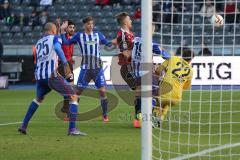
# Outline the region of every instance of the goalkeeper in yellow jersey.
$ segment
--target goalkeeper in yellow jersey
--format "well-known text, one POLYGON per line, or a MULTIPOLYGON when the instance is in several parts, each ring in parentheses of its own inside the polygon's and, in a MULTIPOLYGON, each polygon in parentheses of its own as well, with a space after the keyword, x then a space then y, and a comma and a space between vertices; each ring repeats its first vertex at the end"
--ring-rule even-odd
POLYGON ((182 94, 183 90, 189 89, 191 86, 191 82, 193 74, 192 67, 191 68, 190 63, 194 55, 193 51, 187 48, 186 48, 182 50, 182 56, 183 57, 173 56, 169 59, 165 60, 161 65, 156 68, 155 72, 156 76, 159 76, 159 87, 156 92, 155 95, 153 93, 154 98, 156 101, 155 105, 153 109, 153 123, 159 127, 160 127, 160 122, 163 121, 167 114, 169 109, 169 107, 173 106, 181 102, 182 98, 182 94))

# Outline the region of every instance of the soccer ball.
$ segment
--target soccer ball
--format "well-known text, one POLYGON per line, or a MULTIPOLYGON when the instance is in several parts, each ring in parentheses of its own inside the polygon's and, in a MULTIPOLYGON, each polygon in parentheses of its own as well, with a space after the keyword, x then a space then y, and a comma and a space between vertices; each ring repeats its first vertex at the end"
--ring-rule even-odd
POLYGON ((214 14, 211 19, 211 22, 214 26, 219 27, 223 25, 224 23, 223 17, 220 15, 216 15, 214 14))

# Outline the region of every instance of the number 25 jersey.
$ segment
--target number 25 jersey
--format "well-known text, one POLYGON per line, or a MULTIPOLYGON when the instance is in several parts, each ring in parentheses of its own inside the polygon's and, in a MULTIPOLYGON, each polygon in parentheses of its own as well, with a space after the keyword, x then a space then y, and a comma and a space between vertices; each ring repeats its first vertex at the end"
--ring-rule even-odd
POLYGON ((54 48, 54 44, 58 42, 62 43, 61 39, 54 35, 46 35, 43 37, 37 42, 36 47, 36 61, 35 78, 36 80, 47 79, 51 77, 52 76, 56 76, 56 72, 58 65, 58 56, 54 48))

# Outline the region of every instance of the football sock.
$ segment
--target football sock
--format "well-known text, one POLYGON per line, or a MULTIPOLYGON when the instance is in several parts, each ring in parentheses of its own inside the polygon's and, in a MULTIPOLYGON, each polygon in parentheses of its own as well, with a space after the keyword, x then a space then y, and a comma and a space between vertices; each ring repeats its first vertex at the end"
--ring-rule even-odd
POLYGON ((27 126, 31 118, 37 109, 39 105, 39 103, 34 99, 29 106, 28 110, 25 116, 23 121, 22 128, 27 128, 27 126))
POLYGON ((69 121, 69 130, 76 128, 76 123, 78 112, 78 103, 76 102, 70 102, 70 106, 69 121))
POLYGON ((135 102, 135 113, 136 117, 135 117, 137 120, 137 114, 141 113, 141 97, 136 97, 135 102))
POLYGON ((108 102, 107 98, 103 98, 105 99, 101 99, 101 104, 102 108, 103 116, 106 116, 108 111, 108 102))

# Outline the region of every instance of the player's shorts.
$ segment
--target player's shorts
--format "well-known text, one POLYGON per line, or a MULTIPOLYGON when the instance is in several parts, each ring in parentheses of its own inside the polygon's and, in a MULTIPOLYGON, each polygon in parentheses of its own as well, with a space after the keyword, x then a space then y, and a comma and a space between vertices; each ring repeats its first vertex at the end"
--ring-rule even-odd
POLYGON ((36 85, 36 97, 40 99, 43 99, 45 95, 49 93, 52 89, 54 90, 63 96, 68 97, 69 97, 76 94, 75 91, 74 87, 62 77, 60 75, 59 77, 55 77, 47 79, 37 80, 36 85))
MULTIPOLYGON (((68 82, 74 82, 74 77, 73 70, 73 66, 71 62, 69 60, 68 62, 69 66, 72 74, 72 76, 66 79, 68 82)), ((58 67, 58 71, 62 76, 64 73, 64 67, 62 63, 60 62, 58 67)))
POLYGON ((122 65, 120 71, 122 77, 129 87, 133 90, 137 89, 136 88, 136 86, 140 85, 139 77, 138 79, 134 74, 132 70, 132 68, 131 64, 128 65, 122 65))
POLYGON ((95 85, 98 89, 102 87, 106 87, 106 82, 104 74, 104 72, 103 68, 98 68, 96 69, 81 69, 78 79, 77 83, 77 87, 80 88, 85 89, 88 85, 91 80, 93 80, 95 84, 95 85))

